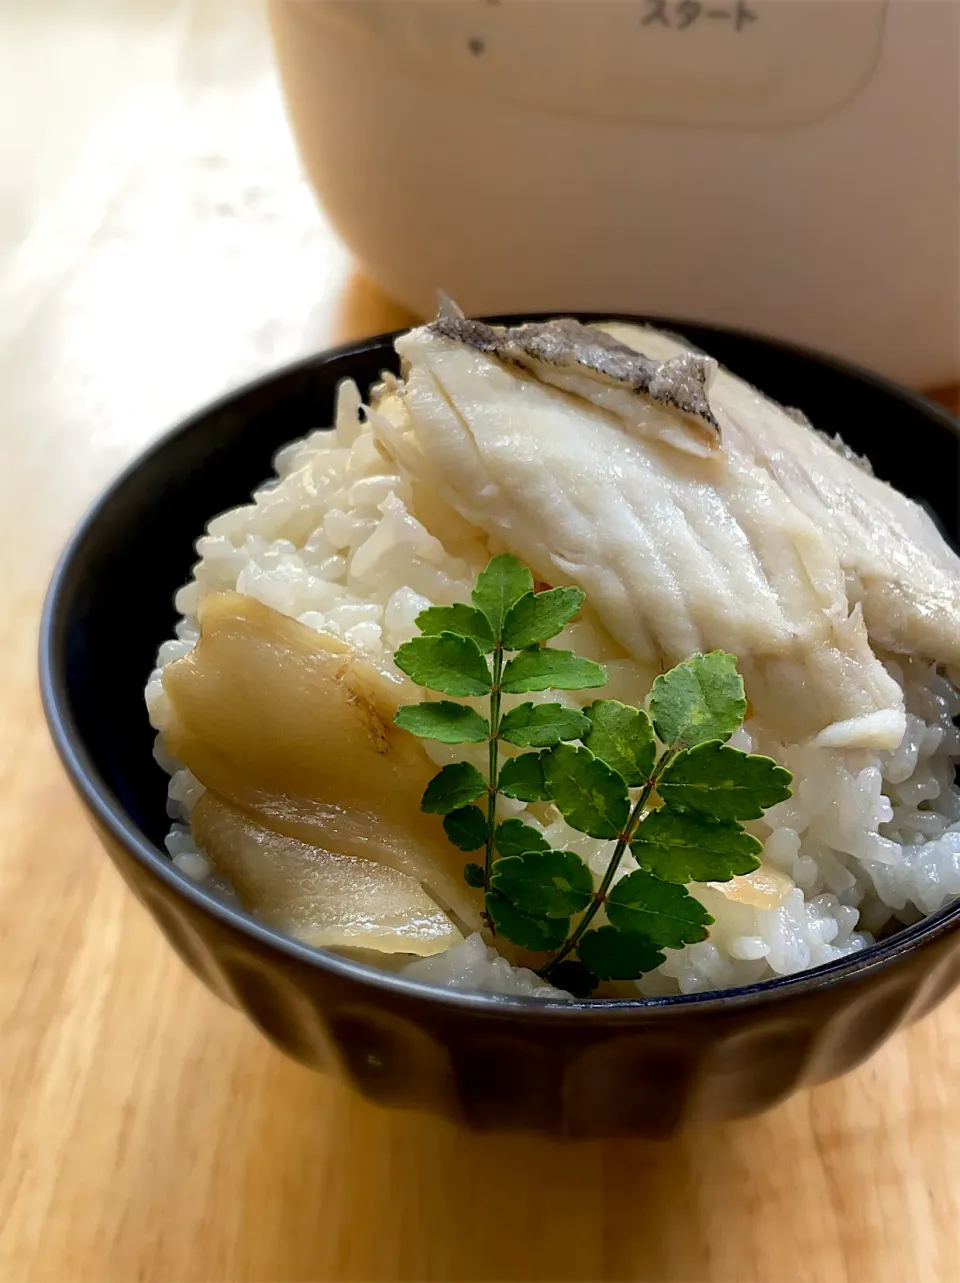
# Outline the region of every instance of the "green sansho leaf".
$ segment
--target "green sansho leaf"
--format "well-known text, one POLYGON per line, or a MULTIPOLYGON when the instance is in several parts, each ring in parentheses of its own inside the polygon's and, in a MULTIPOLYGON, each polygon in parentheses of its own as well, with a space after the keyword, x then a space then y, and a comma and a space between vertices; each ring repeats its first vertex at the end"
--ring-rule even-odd
POLYGON ((592 874, 579 856, 572 852, 549 850, 502 858, 494 863, 491 884, 517 908, 532 915, 554 918, 566 918, 585 909, 593 898, 594 886, 592 874))
POLYGON ((486 919, 496 933, 520 947, 564 959, 540 972, 578 997, 592 993, 600 980, 633 979, 664 963, 664 950, 703 940, 713 919, 685 887, 688 882, 725 880, 756 869, 762 846, 738 821, 759 818, 766 808, 790 796, 790 774, 771 759, 734 750, 724 743, 742 723, 747 704, 735 657, 720 651, 696 655, 655 680, 647 713, 615 700, 597 700, 583 712, 556 702, 525 702, 501 714, 501 697, 548 690, 585 691, 607 683, 603 665, 549 645, 579 612, 585 595, 575 586, 535 592, 532 573, 513 555, 494 557, 476 579, 470 603, 430 607, 416 617, 421 635, 397 649, 395 665, 419 685, 455 698, 489 697, 490 719, 462 703, 428 700, 398 710, 395 725, 419 737, 450 744, 490 742, 490 779, 468 761, 446 766, 431 779, 420 804, 425 812, 440 815, 449 841, 463 852, 486 851, 486 863, 466 862, 463 877, 470 887, 485 891, 486 919), (610 841, 609 892, 598 899, 591 869, 576 852, 553 850, 539 829, 516 818, 498 822, 491 835, 489 809, 497 792, 524 802, 554 802, 568 824, 595 839, 610 841), (641 868, 613 882, 628 842, 641 868), (503 759, 499 751, 508 745, 531 751, 503 759), (638 788, 645 803, 634 808, 630 791, 638 788), (656 784, 655 809, 641 815, 656 784))
POLYGON ((599 977, 581 962, 573 959, 566 959, 550 969, 548 978, 550 983, 578 998, 588 998, 599 984, 599 977))
POLYGON ((415 682, 430 689, 454 696, 475 696, 488 694, 491 687, 491 680, 486 661, 476 643, 467 638, 446 632, 438 635, 416 638, 400 646, 394 654, 394 663, 415 682))
POLYGON ((570 918, 548 918, 529 915, 516 908, 509 900, 497 892, 488 892, 486 896, 486 909, 497 932, 518 946, 537 951, 549 951, 559 948, 567 936, 570 925, 570 918))
POLYGON ((593 753, 621 775, 629 787, 640 786, 647 780, 655 764, 656 748, 652 725, 648 716, 643 711, 614 700, 597 700, 584 711, 591 725, 582 741, 593 753))
POLYGON ((443 826, 449 840, 462 851, 469 852, 474 851, 485 845, 488 832, 488 823, 486 815, 479 807, 472 805, 460 808, 445 815, 443 822, 443 826))
POLYGON ((736 668, 736 657, 721 651, 714 651, 704 655, 696 655, 655 679, 648 707, 656 732, 663 745, 670 746, 679 743, 686 748, 705 741, 728 739, 741 725, 747 707, 742 679, 736 668))
POLYGON ((578 953, 582 962, 601 980, 632 980, 649 971, 653 970, 665 961, 665 955, 648 939, 641 934, 627 934, 610 926, 603 927, 585 932, 578 945, 578 953))
POLYGON ((509 650, 520 650, 545 641, 557 635, 578 612, 585 596, 579 588, 552 588, 536 594, 529 593, 520 598, 511 608, 505 620, 503 634, 503 646, 509 650))
MULTIPOLYGON (((639 869, 623 878, 613 886, 606 900, 607 917, 612 926, 623 932, 641 934, 656 947, 680 948, 684 945, 705 939, 712 918, 698 901, 683 887, 663 880, 639 869)), ((600 975, 591 959, 584 959, 600 975)))
POLYGON ((420 808, 425 812, 444 815, 464 807, 488 792, 487 782, 479 771, 467 762, 446 765, 430 782, 425 790, 420 808))
POLYGON ((577 690, 601 686, 606 683, 607 676, 602 666, 568 651, 550 648, 533 648, 520 652, 505 665, 501 687, 504 693, 521 693, 553 689, 577 690))
POLYGON ((500 822, 495 829, 494 842, 498 853, 504 857, 524 854, 531 851, 547 851, 551 849, 548 842, 536 829, 520 820, 514 818, 500 822))
POLYGON ((547 748, 561 742, 580 738, 589 727, 589 722, 581 711, 567 708, 558 703, 535 704, 526 702, 510 710, 501 720, 499 731, 500 738, 521 747, 547 748))
POLYGON ((427 608, 418 615, 415 622, 423 635, 433 635, 448 632, 469 638, 475 642, 482 651, 488 652, 493 649, 494 639, 490 624, 485 615, 479 610, 464 603, 459 603, 449 606, 436 606, 427 608))
POLYGON ((629 818, 630 804, 623 778, 585 748, 562 744, 542 754, 543 771, 548 793, 568 823, 577 830, 595 838, 607 839, 617 837, 629 818))
POLYGON ((767 756, 748 754, 711 740, 679 754, 664 771, 657 787, 661 797, 673 806, 698 811, 722 820, 746 820, 760 818, 765 809, 787 799, 791 794, 791 774, 767 756))
POLYGON ((512 606, 522 597, 533 590, 532 573, 518 559, 507 553, 493 558, 487 566, 478 576, 472 595, 473 604, 488 619, 494 638, 501 635, 506 617, 512 606))
POLYGON ((631 843, 631 851, 641 867, 669 882, 681 885, 691 882, 722 881, 751 872, 759 867, 762 844, 735 822, 721 821, 696 812, 677 812, 668 806, 648 814, 638 826, 631 843))
POLYGON ((501 769, 498 783, 500 791, 509 797, 529 802, 549 801, 551 796, 546 784, 540 754, 530 753, 506 760, 501 769))
POLYGON ((487 721, 469 707, 448 701, 437 701, 404 706, 397 711, 394 718, 395 724, 421 738, 431 739, 450 744, 469 742, 485 742, 489 737, 489 727, 487 721))

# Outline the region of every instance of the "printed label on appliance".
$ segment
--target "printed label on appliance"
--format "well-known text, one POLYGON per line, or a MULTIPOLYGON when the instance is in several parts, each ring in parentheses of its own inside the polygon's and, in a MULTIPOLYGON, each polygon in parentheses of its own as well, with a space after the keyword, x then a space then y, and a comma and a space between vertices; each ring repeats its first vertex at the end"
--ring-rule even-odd
POLYGON ((761 128, 788 127, 824 118, 859 96, 879 61, 887 0, 323 0, 301 0, 318 21, 331 22, 369 44, 371 53, 405 61, 412 75, 496 101, 579 117, 604 118, 634 123, 761 128))

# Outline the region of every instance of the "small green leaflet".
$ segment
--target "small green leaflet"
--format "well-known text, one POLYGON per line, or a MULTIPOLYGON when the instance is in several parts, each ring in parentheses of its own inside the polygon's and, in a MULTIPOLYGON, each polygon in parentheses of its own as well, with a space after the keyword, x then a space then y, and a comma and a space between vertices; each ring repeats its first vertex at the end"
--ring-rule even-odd
MULTIPOLYGON (((684 887, 669 883, 641 869, 624 877, 611 888, 606 903, 607 918, 612 926, 623 932, 641 934, 656 947, 678 948, 705 939, 708 934, 706 928, 714 921, 703 907, 684 887)), ((590 959, 584 959, 591 968, 601 974, 590 959)))
POLYGON ((485 877, 484 867, 474 862, 470 862, 465 865, 464 870, 464 878, 468 885, 476 890, 484 887, 485 877))
POLYGON ((547 703, 536 705, 528 701, 512 709, 501 720, 499 731, 500 738, 521 747, 547 748, 561 742, 580 738, 589 727, 588 719, 578 710, 567 708, 558 703, 547 703))
POLYGON ((727 740, 741 724, 747 708, 742 679, 737 671, 736 657, 721 651, 714 651, 704 655, 697 655, 655 679, 649 702, 650 714, 658 737, 665 746, 679 744, 688 747, 710 740, 727 740))
POLYGON ((427 608, 418 615, 415 622, 421 633, 425 635, 435 635, 444 632, 449 632, 472 639, 483 652, 490 652, 494 646, 494 639, 490 625, 486 617, 481 611, 462 602, 449 606, 436 606, 427 608))
POLYGON ((530 753, 506 760, 501 769, 498 783, 500 791, 509 797, 529 802, 549 801, 551 796, 545 782, 540 754, 530 753))
POLYGON ((509 819, 499 823, 495 829, 494 842, 499 855, 506 857, 523 854, 532 851, 550 851, 550 845, 541 834, 531 826, 518 819, 509 819))
POLYGON ((462 851, 472 852, 485 845, 488 831, 487 817, 479 807, 472 805, 457 809, 444 815, 443 826, 449 840, 462 851))
POLYGON ((591 725, 582 741, 594 754, 622 776, 629 787, 644 785, 654 767, 656 756, 655 740, 649 717, 643 711, 613 700, 597 700, 584 711, 591 725))
POLYGON ((746 832, 738 823, 721 821, 693 812, 677 812, 668 806, 647 814, 639 825, 631 842, 631 851, 641 866, 665 881, 681 885, 691 882, 722 881, 754 871, 760 864, 759 856, 763 848, 759 840, 746 832))
POLYGON ((720 820, 746 820, 761 818, 765 809, 785 800, 791 795, 791 774, 767 756, 747 754, 712 739, 678 755, 669 765, 659 781, 658 790, 663 800, 675 807, 699 811, 720 820))
POLYGON ((432 779, 425 790, 420 808, 425 812, 444 815, 466 806, 488 792, 487 783, 482 774, 470 764, 463 762, 446 766, 432 779))
POLYGON ((489 727, 487 721, 469 707, 448 701, 438 701, 402 706, 394 717, 395 724, 421 738, 436 740, 448 744, 485 742, 489 737, 489 727))
POLYGON ((491 885, 522 912, 535 916, 566 918, 585 909, 593 898, 594 886, 592 874, 579 856, 572 852, 550 850, 530 852, 523 855, 501 858, 494 863, 491 885))
POLYGON ((577 613, 584 599, 584 593, 578 588, 552 588, 536 594, 529 593, 520 598, 511 608, 504 623, 503 644, 506 650, 521 650, 545 641, 557 635, 577 613))
POLYGON ((549 982, 559 989, 564 990, 578 998, 588 998, 599 984, 599 977, 591 971, 581 962, 572 959, 568 959, 549 969, 549 982))
POLYGON ((578 945, 578 953, 582 962, 601 980, 632 980, 646 972, 653 970, 665 961, 665 956, 651 941, 641 934, 627 934, 610 926, 603 927, 585 932, 578 945))
POLYGON ((435 636, 419 637, 401 645, 394 654, 394 663, 417 684, 447 694, 457 696, 475 696, 489 694, 491 681, 487 663, 475 642, 449 632, 445 632, 435 636))
POLYGON ((548 951, 559 948, 565 939, 570 927, 570 918, 551 918, 531 916, 521 911, 502 895, 496 892, 488 892, 486 898, 486 909, 497 932, 518 946, 536 951, 548 951))
POLYGON ((566 822, 579 831, 596 838, 608 839, 617 837, 629 818, 630 805, 623 778, 585 748, 561 744, 541 755, 547 792, 561 812, 566 822))
POLYGON ((504 693, 522 693, 552 689, 577 690, 602 686, 606 683, 607 676, 602 666, 568 651, 545 647, 521 651, 507 663, 504 669, 501 688, 504 693))
POLYGON ((532 591, 534 585, 531 573, 518 559, 507 553, 494 558, 479 575, 471 595, 474 606, 485 615, 496 638, 501 635, 506 617, 512 606, 523 596, 532 591))

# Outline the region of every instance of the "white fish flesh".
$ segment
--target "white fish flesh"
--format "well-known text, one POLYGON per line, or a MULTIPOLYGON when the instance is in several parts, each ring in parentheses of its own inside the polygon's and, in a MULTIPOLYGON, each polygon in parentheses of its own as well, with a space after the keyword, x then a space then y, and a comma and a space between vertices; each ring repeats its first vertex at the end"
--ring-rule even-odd
POLYGON ((382 400, 372 415, 379 440, 419 480, 492 539, 521 557, 546 583, 579 585, 610 634, 641 663, 672 664, 698 650, 725 649, 738 655, 751 701, 763 721, 789 743, 816 738, 835 747, 895 748, 906 726, 902 695, 872 647, 960 664, 960 563, 925 513, 789 412, 669 335, 622 325, 586 328, 570 321, 501 332, 449 316, 398 339, 405 382, 382 400), (698 410, 691 399, 690 378, 707 406, 698 410), (644 354, 630 374, 624 351, 644 354), (617 341, 616 352, 596 337, 602 333, 617 341))

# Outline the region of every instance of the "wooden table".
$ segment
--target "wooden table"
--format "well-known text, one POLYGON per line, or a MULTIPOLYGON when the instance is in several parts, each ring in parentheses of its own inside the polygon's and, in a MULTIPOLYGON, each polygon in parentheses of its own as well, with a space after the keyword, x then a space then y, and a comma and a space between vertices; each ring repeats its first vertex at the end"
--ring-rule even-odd
POLYGON ((671 1145, 589 1144, 567 1152, 533 1138, 475 1138, 429 1117, 381 1112, 284 1059, 186 973, 103 856, 55 761, 41 719, 34 679, 36 616, 52 560, 82 509, 113 472, 181 413, 249 375, 331 341, 404 324, 403 315, 351 269, 346 252, 312 205, 286 133, 258 10, 242 0, 43 0, 1 0, 0 38, 0 510, 4 524, 0 850, 0 1283, 232 1283, 236 1280, 708 1280, 725 1283, 957 1280, 960 1262, 960 997, 892 1044, 855 1075, 802 1096, 760 1120, 714 1128, 671 1145))

